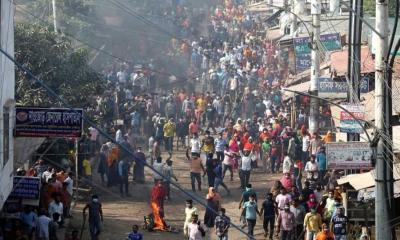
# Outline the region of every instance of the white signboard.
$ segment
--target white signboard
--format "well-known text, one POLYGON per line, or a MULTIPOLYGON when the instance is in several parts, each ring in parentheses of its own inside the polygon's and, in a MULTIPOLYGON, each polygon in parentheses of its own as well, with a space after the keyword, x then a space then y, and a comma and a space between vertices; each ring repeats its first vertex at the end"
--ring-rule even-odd
POLYGON ((326 145, 327 163, 328 169, 369 169, 373 166, 371 166, 372 154, 373 156, 372 150, 367 142, 341 142, 337 143, 327 143, 326 145))
POLYGON ((361 105, 343 104, 345 105, 340 105, 348 111, 341 110, 340 115, 340 132, 351 133, 363 133, 363 125, 365 117, 365 107, 361 105), (350 112, 351 114, 347 113, 350 112))

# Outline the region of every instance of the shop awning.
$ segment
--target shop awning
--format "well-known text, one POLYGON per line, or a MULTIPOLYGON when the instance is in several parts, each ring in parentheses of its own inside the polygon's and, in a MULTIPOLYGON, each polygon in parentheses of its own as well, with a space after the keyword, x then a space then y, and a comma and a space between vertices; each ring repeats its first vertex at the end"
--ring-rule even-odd
MULTIPOLYGON (((343 177, 338 180, 338 184, 341 185, 348 183, 356 190, 358 191, 358 190, 370 188, 375 186, 375 170, 365 173, 348 175, 343 177)), ((393 166, 393 176, 395 181, 394 184, 394 190, 395 196, 399 196, 400 192, 400 163, 398 163, 393 166)))

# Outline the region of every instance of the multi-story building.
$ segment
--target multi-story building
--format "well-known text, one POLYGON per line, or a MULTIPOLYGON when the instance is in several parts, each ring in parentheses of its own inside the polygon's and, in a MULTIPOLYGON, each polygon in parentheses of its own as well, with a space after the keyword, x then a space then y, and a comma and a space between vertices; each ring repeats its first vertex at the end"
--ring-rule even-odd
MULTIPOLYGON (((13 131, 15 119, 15 101, 14 97, 15 81, 15 75, 14 64, 5 55, 0 53, 0 210, 1 210, 11 191, 13 186, 13 163, 14 159, 13 142, 13 131)), ((8 0, 0 0, 0 48, 6 51, 9 55, 14 56, 14 4, 8 0)))

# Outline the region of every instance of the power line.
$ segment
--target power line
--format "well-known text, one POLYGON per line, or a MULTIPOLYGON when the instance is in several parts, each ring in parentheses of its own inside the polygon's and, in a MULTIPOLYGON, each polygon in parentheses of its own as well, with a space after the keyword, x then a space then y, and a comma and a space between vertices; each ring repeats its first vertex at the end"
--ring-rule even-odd
MULTIPOLYGON (((25 74, 29 76, 28 79, 35 83, 39 84, 43 88, 52 96, 56 99, 65 107, 71 110, 76 112, 70 104, 60 96, 51 88, 40 79, 33 74, 30 70, 17 61, 5 51, 0 47, 0 52, 4 55, 17 66, 17 68, 25 74)), ((139 159, 137 159, 133 152, 125 146, 121 145, 114 140, 108 133, 99 127, 83 113, 82 119, 91 126, 97 130, 98 130, 101 135, 116 145, 121 149, 126 152, 136 161, 142 162, 145 166, 149 168, 154 172, 163 177, 164 180, 168 180, 166 176, 162 173, 153 168, 154 167, 150 165, 146 162, 143 162, 139 159)), ((213 212, 213 213, 218 214, 215 210, 209 207, 204 203, 198 199, 198 197, 187 191, 181 186, 177 183, 173 181, 169 183, 189 197, 193 199, 201 205, 213 212)), ((252 237, 247 233, 239 226, 233 223, 231 223, 232 226, 246 236, 250 238, 252 237)))

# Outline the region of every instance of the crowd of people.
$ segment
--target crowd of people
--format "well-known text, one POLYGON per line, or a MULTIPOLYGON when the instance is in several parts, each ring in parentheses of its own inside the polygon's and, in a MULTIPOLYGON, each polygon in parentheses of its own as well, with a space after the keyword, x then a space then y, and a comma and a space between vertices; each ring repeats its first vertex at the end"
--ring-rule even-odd
MULTIPOLYGON (((104 139, 95 128, 91 127, 79 142, 78 168, 84 184, 90 187, 94 186, 93 167, 101 179, 101 186, 110 188, 118 186, 121 197, 132 197, 129 191, 130 174, 137 185, 146 183, 145 166, 152 167, 154 186, 151 191, 150 207, 153 213, 145 218, 145 225, 148 230, 172 231, 164 217, 164 201, 172 201, 171 182, 177 183, 180 179, 174 172, 173 162, 176 151, 185 151, 189 168, 190 184, 193 193, 201 193, 203 187, 207 184, 206 208, 202 222, 192 199, 186 201, 183 233, 188 240, 202 240, 207 234, 215 234, 219 240, 228 240, 231 220, 221 201, 220 187, 224 188, 227 198, 231 198, 231 187, 237 173, 240 180, 241 198, 238 205, 242 227, 247 229, 248 239, 254 239, 254 229, 257 224, 257 218, 261 219, 265 238, 272 239, 279 234, 282 240, 304 239, 309 240, 346 239, 348 231, 348 220, 344 213, 341 193, 337 186, 338 172, 327 169, 325 144, 334 141, 333 134, 329 131, 323 136, 318 132, 309 132, 306 115, 308 98, 303 98, 298 102, 296 115, 291 114, 290 106, 284 101, 280 90, 281 82, 288 75, 287 64, 273 44, 265 38, 263 21, 259 15, 248 12, 241 1, 226 0, 219 3, 210 15, 206 36, 179 42, 175 39, 170 42, 175 56, 189 61, 188 80, 183 83, 187 88, 176 88, 169 91, 152 91, 161 88, 155 77, 153 60, 145 66, 121 65, 120 69, 112 69, 105 74, 111 88, 98 98, 93 111, 103 119, 105 128, 113 137, 114 141, 104 139), (266 174, 283 174, 265 196, 258 196, 252 186, 253 173, 258 169, 266 174), (168 159, 162 159, 164 151, 168 154, 168 159), (207 175, 206 184, 202 183, 207 175)), ((43 182, 39 215, 28 207, 20 214, 21 225, 26 238, 18 236, 13 239, 31 239, 35 232, 38 239, 54 239, 54 229, 62 228, 64 220, 70 216, 70 205, 73 192, 73 179, 68 170, 46 164, 41 159, 31 170, 21 175, 40 177, 43 182)), ((89 224, 91 239, 97 239, 101 232, 102 211, 98 196, 94 195, 83 211, 89 211, 89 224)), ((191 22, 186 13, 187 9, 179 3, 175 7, 179 16, 170 20, 185 26, 191 22)), ((144 239, 136 224, 127 239, 144 239)), ((71 239, 79 239, 75 231, 71 239)))

